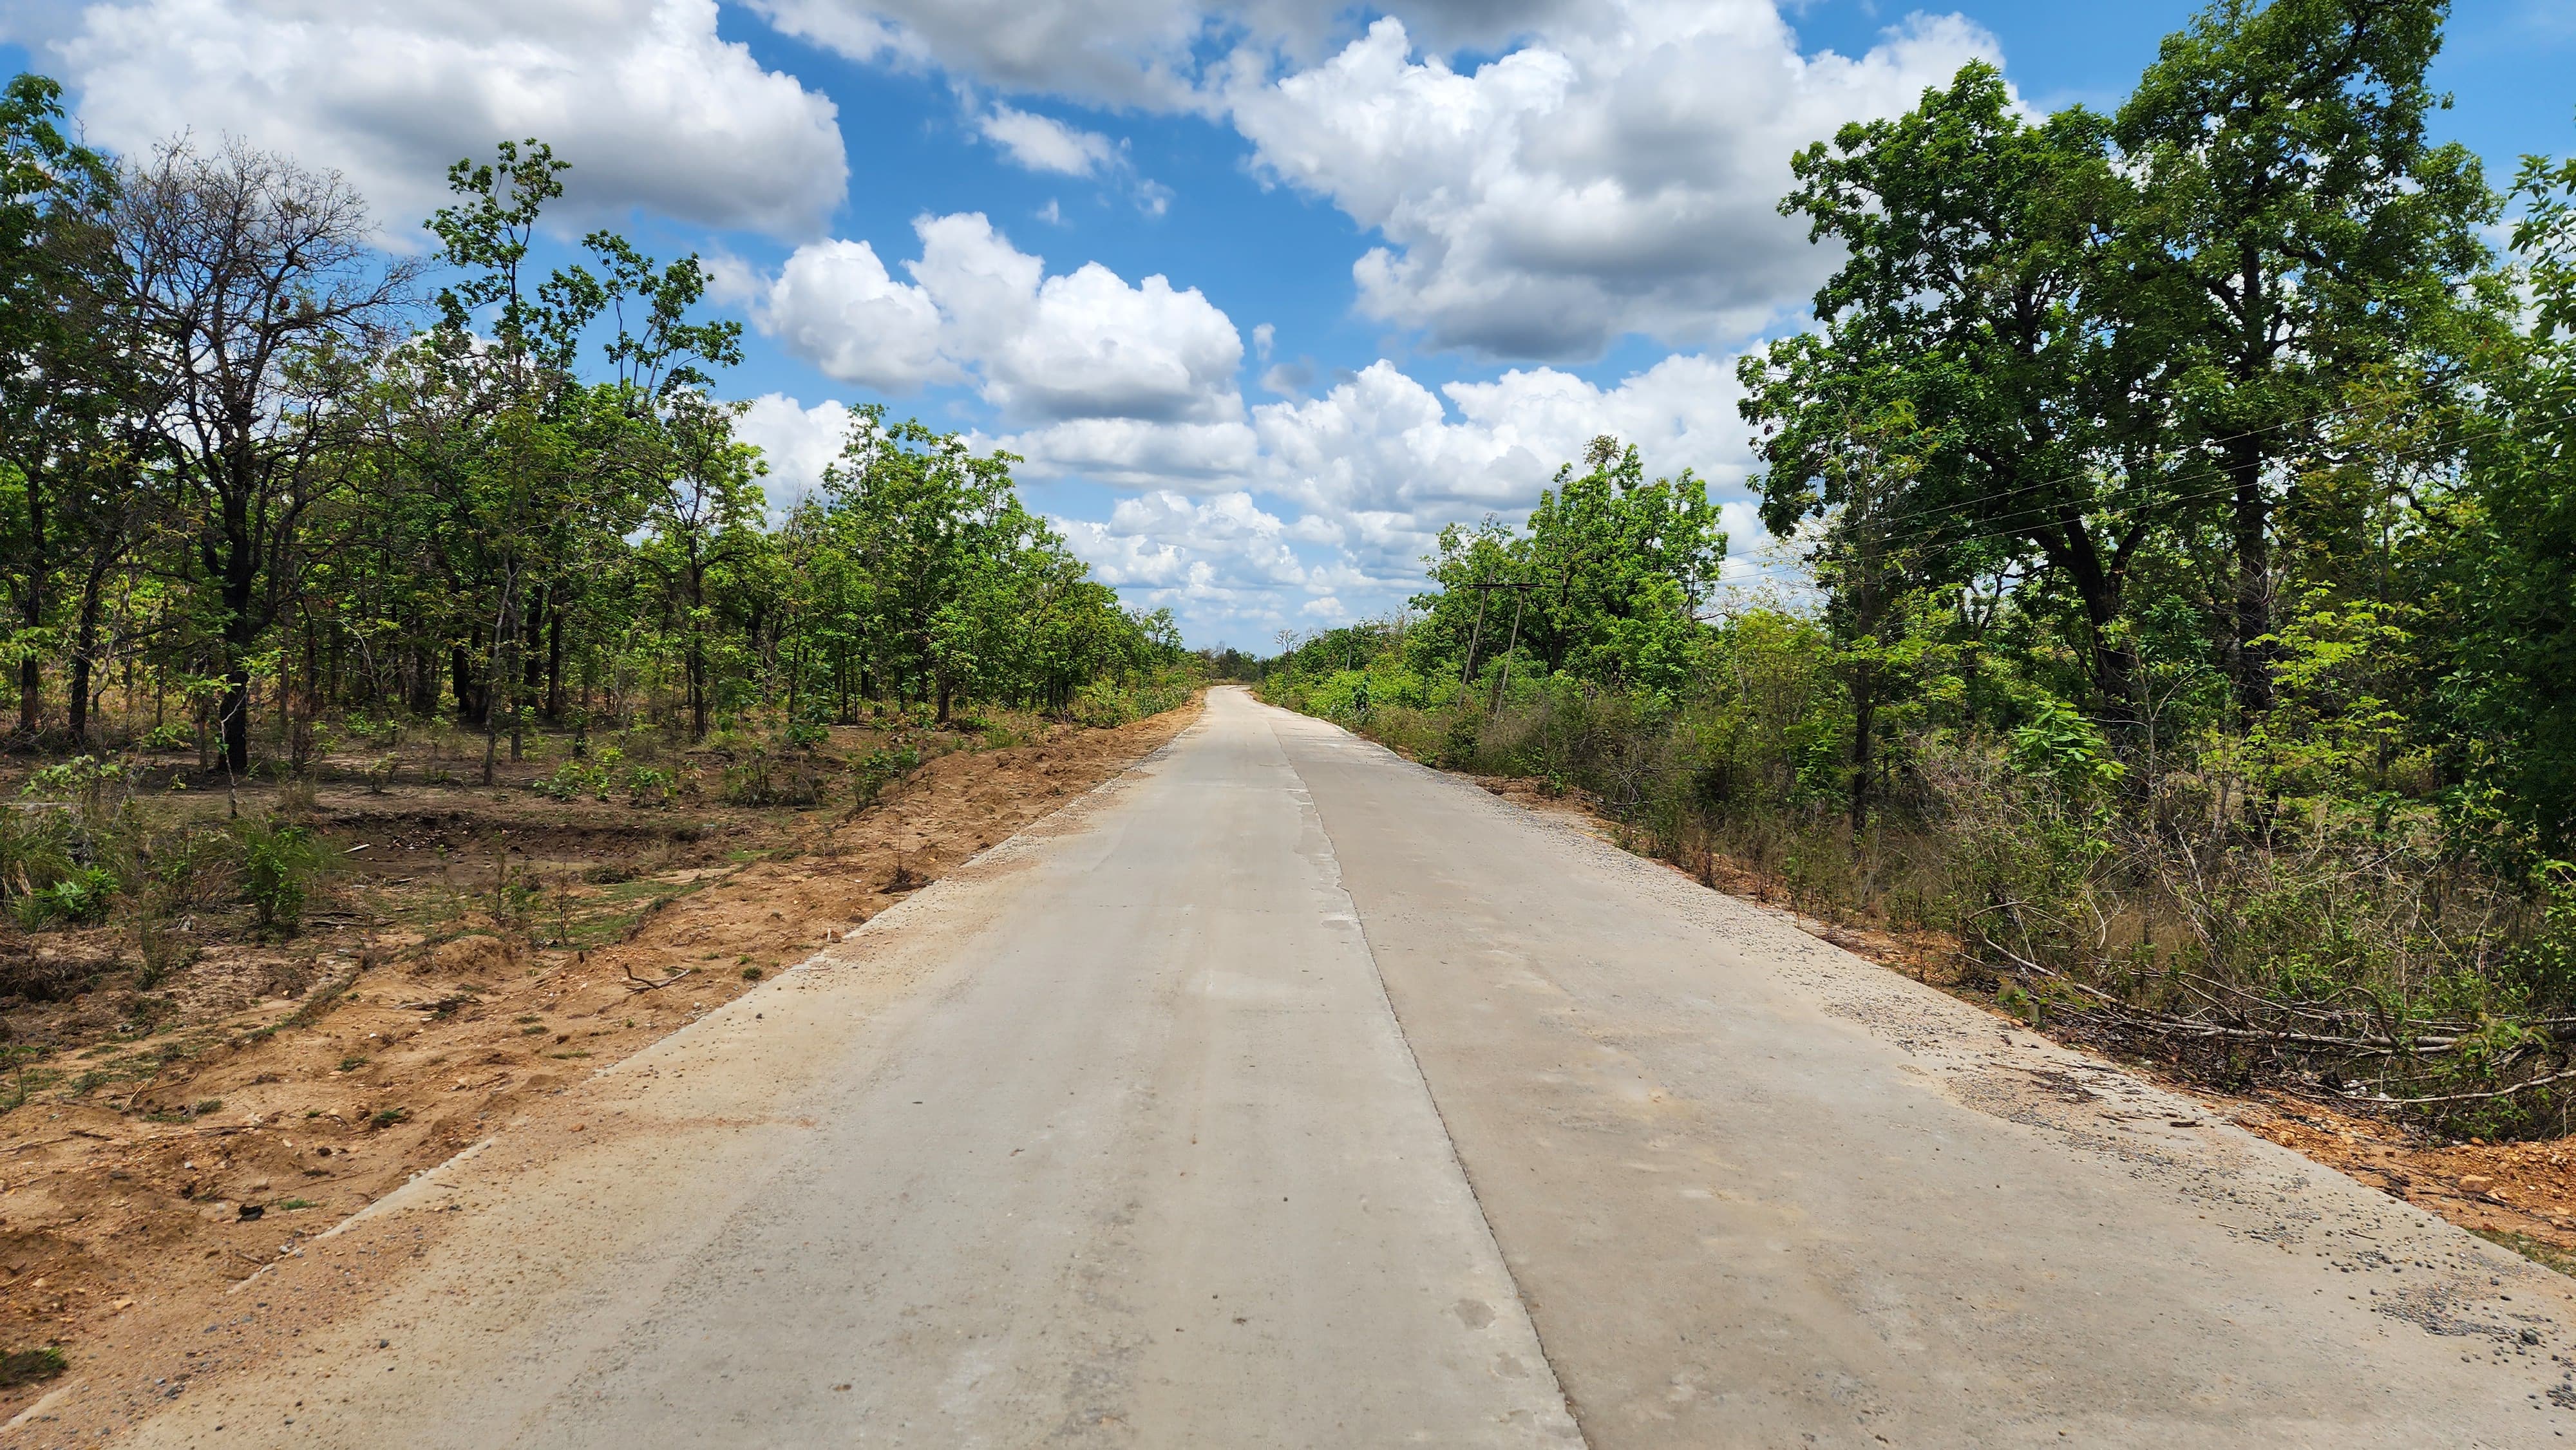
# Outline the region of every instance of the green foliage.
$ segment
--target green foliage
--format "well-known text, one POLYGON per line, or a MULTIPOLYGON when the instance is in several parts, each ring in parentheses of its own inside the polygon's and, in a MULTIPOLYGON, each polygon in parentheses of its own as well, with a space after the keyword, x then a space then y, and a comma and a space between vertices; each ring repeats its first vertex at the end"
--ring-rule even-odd
POLYGON ((529 789, 542 796, 562 803, 588 797, 606 801, 614 774, 614 761, 567 761, 554 772, 530 782, 529 789))
POLYGON ((67 810, 22 807, 0 809, 0 897, 23 898, 50 887, 70 876, 75 869, 72 851, 75 832, 73 819, 67 810))
POLYGON ((921 764, 921 754, 915 746, 881 746, 871 751, 859 761, 851 776, 854 810, 864 810, 876 804, 886 787, 903 779, 921 764))
POLYGON ((731 804, 754 806, 801 806, 814 804, 821 796, 821 771, 808 753, 791 749, 775 751, 768 745, 756 745, 738 762, 724 769, 722 795, 731 804))
POLYGON ((623 783, 630 805, 642 808, 670 806, 676 795, 675 778, 669 770, 635 765, 625 772, 623 783))
POLYGON ((85 925, 106 919, 121 888, 116 876, 102 867, 78 867, 54 883, 23 898, 24 906, 19 915, 21 925, 30 927, 56 921, 85 925))
POLYGON ((2033 708, 2029 721, 2013 729, 2007 738, 2007 758, 2016 772, 2051 782, 2071 798, 2090 800, 2125 773, 2125 767, 2113 758, 2101 732, 2063 701, 2046 697, 2033 708))
POLYGON ((319 842, 308 828, 246 817, 232 824, 231 835, 237 856, 241 899, 253 908, 260 930, 277 935, 291 935, 300 925, 311 890, 321 875, 324 859, 319 842))
POLYGON ((0 1390, 58 1378, 68 1367, 68 1359, 58 1347, 41 1346, 30 1349, 12 1350, 0 1355, 0 1390))

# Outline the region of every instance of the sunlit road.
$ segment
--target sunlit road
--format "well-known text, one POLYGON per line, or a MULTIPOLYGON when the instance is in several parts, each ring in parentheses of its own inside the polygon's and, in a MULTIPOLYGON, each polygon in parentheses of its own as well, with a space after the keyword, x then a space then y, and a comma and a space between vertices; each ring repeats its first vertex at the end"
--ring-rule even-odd
POLYGON ((1204 721, 1127 778, 872 923, 846 943, 573 1092, 583 1131, 529 1124, 257 1280, 243 1313, 282 1313, 367 1264, 417 1253, 366 1299, 280 1344, 273 1363, 179 1400, 128 1438, 153 1445, 540 1446, 783 1445, 2407 1446, 2546 1445, 2576 1426, 2558 1357, 2576 1345, 2564 1281, 2155 1092, 1581 834, 1320 724, 1216 690, 1204 721))

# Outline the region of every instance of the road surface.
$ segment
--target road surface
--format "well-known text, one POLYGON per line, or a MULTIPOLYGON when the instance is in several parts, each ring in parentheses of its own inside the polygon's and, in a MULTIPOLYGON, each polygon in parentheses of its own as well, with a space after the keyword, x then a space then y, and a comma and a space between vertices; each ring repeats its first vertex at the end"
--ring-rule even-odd
POLYGON ((259 1345, 266 1362, 176 1398, 126 1439, 144 1445, 903 1446, 2497 1446, 2559 1443, 2576 1425, 2567 1282, 2113 1071, 1804 936, 1776 918, 1332 728, 1218 689, 1202 721, 1139 769, 854 933, 848 941, 575 1090, 569 1105, 436 1172, 248 1284, 207 1344, 259 1345))

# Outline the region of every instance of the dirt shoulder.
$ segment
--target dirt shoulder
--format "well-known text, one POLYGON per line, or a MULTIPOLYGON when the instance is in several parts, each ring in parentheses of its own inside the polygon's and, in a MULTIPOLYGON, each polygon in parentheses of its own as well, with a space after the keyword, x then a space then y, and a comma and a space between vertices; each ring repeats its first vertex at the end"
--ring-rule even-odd
MULTIPOLYGON (((2225 1094, 2182 1076, 2158 1061, 2114 1054, 2125 1068, 2206 1103, 2210 1111, 2265 1139, 2556 1269, 2576 1273, 2576 1139, 2503 1143, 2443 1141, 2397 1122, 2279 1093, 2225 1094)), ((1991 995, 1960 981, 1957 941, 1934 931, 1889 931, 1872 925, 1829 921, 1796 910, 1782 881, 1717 856, 1698 874, 1664 863, 1712 888, 1754 903, 1819 939, 1938 988, 2027 1029, 2030 1024, 1997 1008, 1991 995)), ((1550 795, 1542 782, 1500 777, 1473 777, 1487 791, 1533 810, 1569 818, 1606 841, 1626 843, 1617 822, 1576 793, 1550 795)))
MULTIPOLYGON (((453 1154, 511 1124, 544 1121, 552 1097, 735 997, 1165 744, 1197 717, 1196 704, 1114 730, 1048 725, 995 748, 960 748, 928 760, 868 808, 701 808, 649 814, 593 802, 561 803, 521 790, 324 788, 310 814, 343 870, 306 934, 286 943, 214 946, 152 994, 101 971, 99 989, 12 1012, 13 1032, 48 1049, 21 1067, 39 1088, 0 1121, 0 1347, 16 1355, 55 1348, 75 1375, 101 1361, 191 1363, 186 1337, 221 1316, 227 1290, 453 1154)), ((22 1413, 48 1386, 33 1379, 0 1387, 0 1417, 22 1413)), ((76 957, 112 949, 74 934, 26 948, 76 957)))

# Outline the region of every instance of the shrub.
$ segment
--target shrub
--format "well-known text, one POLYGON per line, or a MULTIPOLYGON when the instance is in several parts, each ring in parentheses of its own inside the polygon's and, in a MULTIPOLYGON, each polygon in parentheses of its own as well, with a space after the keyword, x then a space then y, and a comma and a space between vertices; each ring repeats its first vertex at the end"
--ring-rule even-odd
POLYGON ((78 867, 62 879, 30 897, 49 919, 79 924, 91 924, 105 919, 119 891, 119 883, 114 874, 101 867, 78 867))
POLYGON ((279 935, 290 935, 300 925, 310 890, 322 871, 323 856, 317 840, 308 828, 246 818, 234 823, 232 831, 238 856, 242 899, 254 909, 261 930, 279 935))
POLYGON ((140 854, 140 863, 154 907, 177 912, 213 904, 238 895, 239 850, 234 834, 218 828, 195 824, 181 826, 150 839, 140 854))
POLYGON ((556 801, 569 801, 589 796, 603 801, 607 799, 611 776, 608 763, 594 763, 574 760, 568 761, 551 774, 531 782, 530 789, 540 795, 556 801))
POLYGON ((166 722, 153 728, 136 742, 138 749, 151 752, 168 752, 194 749, 197 735, 192 727, 174 722, 166 722))
POLYGON ((765 745, 753 745, 741 762, 727 767, 723 773, 722 795, 729 803, 748 806, 811 805, 820 795, 819 775, 808 760, 775 757, 765 745))
POLYGON ((905 746, 899 748, 879 747, 861 759, 852 776, 854 810, 864 810, 874 805, 881 797, 886 786, 900 780, 920 765, 921 757, 917 748, 905 746))
POLYGON ((630 804, 637 807, 658 807, 670 805, 675 795, 674 780, 671 772, 660 768, 636 766, 625 771, 624 785, 630 804))
POLYGON ((40 891, 66 878, 74 870, 73 849, 75 827, 69 811, 60 808, 22 807, 0 808, 0 897, 18 898, 40 891))

